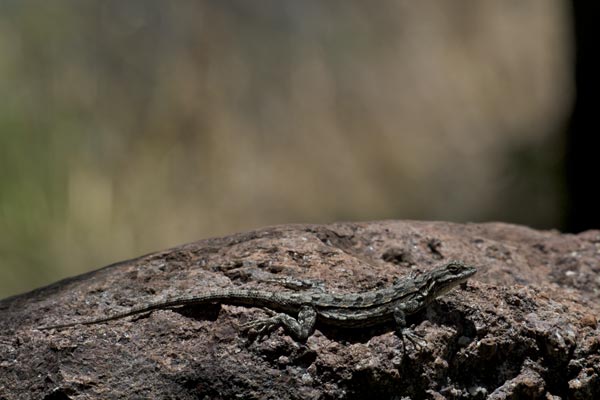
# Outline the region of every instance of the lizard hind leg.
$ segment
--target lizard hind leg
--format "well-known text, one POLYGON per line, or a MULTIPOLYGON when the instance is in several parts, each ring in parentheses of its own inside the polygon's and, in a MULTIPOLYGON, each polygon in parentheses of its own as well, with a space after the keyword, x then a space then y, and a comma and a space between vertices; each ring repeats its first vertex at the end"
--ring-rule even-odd
POLYGON ((282 325, 286 331, 297 340, 302 341, 306 340, 314 331, 316 321, 317 317, 317 313, 315 309, 309 306, 303 306, 299 311, 297 319, 285 313, 276 313, 268 309, 264 309, 272 317, 264 319, 249 322, 240 326, 240 330, 260 335, 264 335, 282 325))

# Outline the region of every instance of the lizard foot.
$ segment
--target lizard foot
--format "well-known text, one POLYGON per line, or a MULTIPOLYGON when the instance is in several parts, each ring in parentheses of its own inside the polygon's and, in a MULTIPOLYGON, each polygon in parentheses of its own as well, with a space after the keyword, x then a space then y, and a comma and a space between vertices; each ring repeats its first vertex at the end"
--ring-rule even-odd
POLYGON ((420 335, 414 332, 412 328, 405 328, 401 329, 398 333, 401 338, 404 350, 406 350, 406 340, 408 340, 416 350, 420 351, 427 345, 422 335, 420 335))
POLYGON ((285 313, 277 313, 269 309, 265 309, 265 312, 271 316, 270 318, 253 321, 239 326, 243 331, 247 331, 253 335, 265 335, 281 325, 292 337, 299 341, 305 341, 314 331, 317 315, 316 310, 310 306, 302 306, 298 312, 297 319, 285 313))
POLYGON ((240 330, 249 334, 253 336, 263 336, 269 333, 278 327, 282 325, 281 317, 276 313, 275 313, 270 310, 266 310, 268 314, 273 315, 269 318, 261 319, 245 323, 239 326, 240 330))

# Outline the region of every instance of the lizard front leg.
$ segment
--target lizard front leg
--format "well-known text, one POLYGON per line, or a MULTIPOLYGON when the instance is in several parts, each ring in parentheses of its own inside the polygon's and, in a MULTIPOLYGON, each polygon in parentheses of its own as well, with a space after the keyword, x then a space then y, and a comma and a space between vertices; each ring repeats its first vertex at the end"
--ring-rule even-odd
POLYGON ((264 310, 273 316, 269 318, 254 321, 241 325, 242 331, 252 331, 261 334, 274 330, 277 326, 283 326, 286 331, 296 339, 300 341, 304 341, 314 332, 317 316, 316 310, 310 306, 302 306, 296 319, 285 313, 276 313, 268 309, 264 310))
POLYGON ((413 332, 412 329, 406 326, 406 317, 404 312, 400 307, 395 307, 393 313, 394 319, 396 323, 397 328, 397 332, 400 337, 402 341, 403 347, 403 352, 405 351, 406 347, 405 339, 408 339, 413 345, 417 349, 421 349, 423 341, 421 337, 413 332))

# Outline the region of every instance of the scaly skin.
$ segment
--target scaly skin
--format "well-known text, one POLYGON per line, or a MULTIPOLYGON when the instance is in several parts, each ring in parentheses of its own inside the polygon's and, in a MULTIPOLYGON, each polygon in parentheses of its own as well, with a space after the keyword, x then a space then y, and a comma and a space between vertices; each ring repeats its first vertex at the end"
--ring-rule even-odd
POLYGON ((178 297, 170 300, 140 305, 127 311, 100 318, 70 323, 38 327, 39 330, 60 329, 81 325, 98 324, 160 309, 166 309, 188 305, 221 304, 265 308, 271 314, 270 318, 251 322, 242 326, 243 330, 250 330, 262 333, 282 325, 296 340, 306 340, 314 331, 316 322, 332 326, 346 328, 361 328, 394 321, 402 334, 407 336, 405 317, 414 313, 427 306, 440 296, 466 281, 478 270, 459 261, 452 261, 443 266, 414 277, 403 280, 387 288, 368 292, 347 294, 333 294, 318 292, 274 292, 258 290, 228 289, 207 292, 199 295, 178 297))

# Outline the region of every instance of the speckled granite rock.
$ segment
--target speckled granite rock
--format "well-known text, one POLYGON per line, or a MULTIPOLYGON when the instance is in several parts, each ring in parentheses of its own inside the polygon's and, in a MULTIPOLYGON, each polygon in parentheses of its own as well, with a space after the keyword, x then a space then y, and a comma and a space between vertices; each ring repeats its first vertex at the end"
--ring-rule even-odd
POLYGON ((585 399, 600 398, 600 334, 597 321, 600 309, 600 231, 569 235, 498 223, 461 225, 442 222, 386 221, 382 222, 278 226, 222 238, 209 239, 123 262, 0 302, 0 399, 96 399, 120 398, 203 399, 232 398, 267 399, 405 398, 463 399, 562 398, 585 399), (227 306, 155 311, 146 316, 60 330, 38 331, 36 326, 104 315, 149 301, 185 293, 200 293, 210 288, 239 286, 287 291, 274 278, 289 276, 321 282, 328 291, 349 292, 369 290, 391 284, 393 279, 436 266, 457 258, 480 269, 465 289, 456 289, 408 320, 427 343, 421 349, 409 346, 403 358, 401 341, 391 326, 357 331, 319 328, 305 343, 296 343, 281 328, 265 338, 251 340, 238 332, 238 324, 266 315, 262 309, 227 306))

